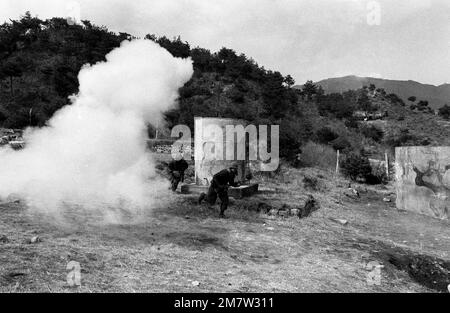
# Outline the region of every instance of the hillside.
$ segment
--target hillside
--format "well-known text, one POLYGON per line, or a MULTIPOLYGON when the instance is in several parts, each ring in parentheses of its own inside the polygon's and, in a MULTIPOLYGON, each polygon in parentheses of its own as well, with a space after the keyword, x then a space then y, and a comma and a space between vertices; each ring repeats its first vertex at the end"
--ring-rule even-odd
MULTIPOLYGON (((193 128, 194 116, 203 116, 245 119, 254 124, 271 124, 280 125, 280 156, 295 162, 304 145, 311 141, 333 150, 364 152, 373 157, 384 157, 384 150, 403 145, 439 145, 450 144, 448 122, 432 113, 432 99, 440 99, 442 105, 450 92, 450 84, 438 87, 411 82, 398 82, 379 79, 351 77, 331 79, 314 84, 310 82, 299 88, 293 88, 295 82, 290 75, 283 76, 280 72, 266 69, 255 62, 252 58, 224 47, 215 53, 200 47, 192 47, 178 37, 171 39, 148 34, 144 39, 156 42, 176 57, 185 58, 189 57, 193 60, 194 75, 179 91, 178 106, 164 114, 166 124, 157 126, 162 137, 170 137, 170 130, 174 125, 183 124, 193 128), (366 123, 355 119, 355 113, 369 110, 388 115, 366 123), (416 95, 415 108, 410 108, 412 102, 400 98, 416 95), (418 105, 422 100, 429 100, 430 104, 418 105), (364 124, 375 124, 374 128, 364 124)), ((106 55, 123 41, 134 39, 132 35, 124 33, 115 34, 104 27, 98 27, 86 20, 80 25, 68 25, 64 19, 57 18, 41 20, 27 13, 19 20, 0 25, 0 127, 10 128, 43 127, 54 112, 66 105, 70 105, 69 96, 78 93, 78 72, 84 64, 92 64, 104 60, 106 55)), ((149 125, 149 136, 155 133, 154 126, 149 125)))
POLYGON ((419 100, 423 100, 428 101, 433 109, 437 109, 441 107, 445 104, 450 104, 450 84, 445 84, 438 86, 420 83, 412 80, 404 81, 383 79, 367 77, 349 76, 322 80, 315 84, 322 86, 322 87, 326 93, 341 93, 348 90, 355 90, 373 84, 380 88, 385 89, 387 93, 394 93, 401 97, 406 103, 409 96, 415 96, 419 100))
POLYGON ((431 145, 435 146, 446 145, 450 145, 450 122, 432 113, 418 112, 417 110, 413 110, 407 105, 403 106, 398 103, 393 103, 383 95, 377 94, 370 100, 381 109, 378 110, 387 112, 387 117, 377 121, 367 121, 368 124, 376 125, 385 131, 385 141, 388 145, 431 145), (405 142, 386 142, 393 139, 394 137, 399 138, 403 134, 405 142), (410 144, 404 144, 411 139, 410 144))
MULTIPOLYGON (((83 65, 104 61, 107 54, 123 41, 137 38, 127 33, 115 33, 86 21, 81 24, 68 25, 66 19, 58 18, 42 20, 27 13, 21 19, 0 25, 0 127, 11 128, 24 128, 30 126, 43 127, 53 113, 65 105, 70 105, 69 96, 78 93, 78 73, 83 65)), ((179 38, 170 39, 164 36, 158 37, 150 33, 141 39, 154 41, 167 50, 175 57, 193 59, 194 74, 191 80, 179 90, 178 108, 165 112, 166 126, 161 132, 171 135, 167 130, 178 124, 188 125, 193 129, 193 116, 217 116, 235 118, 243 118, 253 123, 286 125, 281 130, 281 153, 286 155, 302 142, 302 129, 295 130, 295 125, 302 120, 301 113, 297 109, 298 93, 290 87, 295 83, 289 75, 283 76, 280 72, 265 69, 250 58, 225 47, 216 52, 198 47, 194 48, 179 38)), ((150 124, 149 134, 155 133, 150 124)))

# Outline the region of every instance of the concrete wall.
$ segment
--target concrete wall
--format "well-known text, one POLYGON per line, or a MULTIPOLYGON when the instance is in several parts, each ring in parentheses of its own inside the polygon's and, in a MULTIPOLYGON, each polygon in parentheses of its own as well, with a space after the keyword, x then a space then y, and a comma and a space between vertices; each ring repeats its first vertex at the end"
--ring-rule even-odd
POLYGON ((396 164, 395 162, 397 201, 397 208, 403 210, 411 211, 442 219, 448 219, 450 210, 450 147, 396 147, 396 164))
MULTIPOLYGON (((215 118, 206 118, 196 117, 194 121, 195 123, 194 145, 195 155, 195 163, 196 185, 209 185, 212 179, 213 175, 222 170, 229 167, 233 163, 238 163, 238 175, 236 179, 238 181, 245 181, 245 175, 248 161, 242 160, 226 160, 226 148, 227 140, 231 139, 226 137, 225 127, 228 125, 243 125, 245 128, 246 122, 242 120, 215 118), (218 158, 211 158, 212 152, 218 152, 218 158), (212 131, 216 129, 216 134, 212 131)), ((238 143, 236 142, 235 148, 238 143)))

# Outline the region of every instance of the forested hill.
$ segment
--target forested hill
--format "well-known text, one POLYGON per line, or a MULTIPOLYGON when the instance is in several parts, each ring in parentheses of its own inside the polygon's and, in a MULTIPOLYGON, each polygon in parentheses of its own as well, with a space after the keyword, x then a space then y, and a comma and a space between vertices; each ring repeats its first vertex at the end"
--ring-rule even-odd
MULTIPOLYGON (((328 149, 364 152, 373 155, 397 145, 442 144, 444 139, 450 137, 448 123, 444 120, 450 118, 450 107, 446 106, 441 111, 441 117, 434 116, 426 101, 404 101, 398 96, 372 84, 357 90, 326 94, 322 87, 309 81, 299 89, 293 88, 295 83, 291 76, 259 66, 253 59, 227 48, 214 52, 198 47, 193 47, 179 38, 156 37, 150 30, 145 39, 155 41, 177 57, 191 57, 194 64, 194 76, 180 91, 179 104, 177 108, 165 113, 166 130, 177 124, 187 124, 193 129, 193 116, 225 117, 245 119, 254 124, 280 124, 280 152, 282 156, 294 158, 309 140, 328 149), (383 115, 378 125, 357 119, 361 111, 377 116, 384 112, 389 113, 389 117, 383 115)), ((41 20, 28 13, 18 20, 0 25, 0 127, 19 128, 30 126, 43 126, 57 109, 69 104, 68 97, 78 91, 77 75, 82 66, 104 60, 107 53, 119 46, 122 41, 133 39, 132 35, 124 33, 115 33, 86 21, 78 25, 71 25, 61 18, 41 20)))
MULTIPOLYGON (((69 25, 65 19, 57 18, 42 20, 27 13, 19 20, 11 21, 0 26, 0 127, 21 128, 28 126, 43 126, 56 110, 69 103, 68 96, 77 92, 78 86, 77 74, 82 66, 88 63, 92 64, 105 59, 105 55, 125 40, 133 38, 130 34, 122 33, 116 34, 103 27, 96 26, 86 20, 79 25, 69 25)), ((170 39, 149 34, 144 38, 155 41, 177 57, 191 57, 194 62, 195 75, 180 91, 180 108, 167 113, 168 125, 182 123, 193 126, 193 116, 214 116, 243 118, 253 122, 267 122, 287 125, 301 117, 297 109, 298 92, 290 88, 294 83, 293 79, 276 71, 266 70, 251 59, 230 49, 224 48, 214 53, 199 47, 193 48, 179 38, 170 39)), ((286 133, 284 137, 288 144, 290 135, 286 133)))

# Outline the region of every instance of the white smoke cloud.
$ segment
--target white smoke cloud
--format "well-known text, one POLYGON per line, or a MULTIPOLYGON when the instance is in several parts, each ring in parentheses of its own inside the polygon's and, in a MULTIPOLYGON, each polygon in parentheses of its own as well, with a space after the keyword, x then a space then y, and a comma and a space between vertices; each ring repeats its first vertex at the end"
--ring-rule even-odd
POLYGON ((175 58, 166 50, 149 40, 135 40, 130 42, 126 41, 106 56, 107 61, 84 67, 79 74, 79 94, 72 97, 72 104, 61 109, 50 120, 47 127, 27 130, 24 136, 26 144, 25 150, 15 151, 8 148, 0 149, 0 198, 5 198, 13 194, 25 199, 29 206, 43 212, 57 212, 63 204, 75 204, 87 207, 137 207, 144 208, 151 207, 156 195, 167 189, 167 185, 156 175, 153 162, 146 148, 146 124, 161 121, 162 112, 175 106, 178 89, 189 80, 193 72, 192 60, 175 58))

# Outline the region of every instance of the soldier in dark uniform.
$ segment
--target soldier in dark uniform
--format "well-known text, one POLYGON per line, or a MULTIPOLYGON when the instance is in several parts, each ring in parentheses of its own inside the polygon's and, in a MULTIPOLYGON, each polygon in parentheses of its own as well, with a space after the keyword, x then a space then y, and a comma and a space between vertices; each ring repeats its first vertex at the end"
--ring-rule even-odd
POLYGON ((233 164, 230 168, 222 170, 214 175, 207 194, 203 193, 200 196, 199 200, 199 204, 201 204, 203 200, 206 200, 209 205, 214 205, 218 196, 221 202, 220 209, 220 217, 224 217, 224 213, 228 206, 229 201, 228 190, 229 186, 237 187, 238 183, 235 182, 235 178, 237 175, 237 165, 233 164))
POLYGON ((177 188, 179 183, 184 181, 185 172, 188 167, 188 163, 183 159, 179 159, 181 160, 173 160, 168 164, 168 168, 170 177, 171 187, 172 191, 176 191, 177 188))

